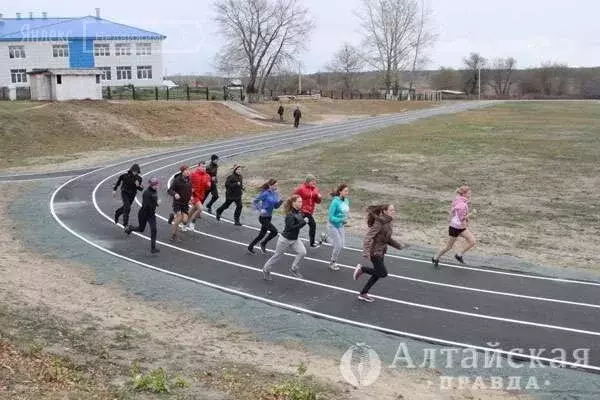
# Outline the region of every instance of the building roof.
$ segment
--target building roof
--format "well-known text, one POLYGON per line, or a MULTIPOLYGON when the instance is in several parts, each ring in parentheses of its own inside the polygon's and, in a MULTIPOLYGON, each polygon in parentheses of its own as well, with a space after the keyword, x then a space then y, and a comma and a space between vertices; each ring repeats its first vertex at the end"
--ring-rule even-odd
POLYGON ((27 72, 27 74, 32 75, 42 74, 59 75, 67 75, 65 76, 74 75, 80 75, 78 76, 87 75, 97 75, 103 73, 100 70, 91 68, 85 69, 75 69, 72 68, 68 69, 35 69, 31 71, 27 72))
POLYGON ((164 40, 166 36, 153 32, 91 16, 76 18, 0 18, 0 41, 37 41, 56 40, 65 41, 73 39, 116 40, 164 40))

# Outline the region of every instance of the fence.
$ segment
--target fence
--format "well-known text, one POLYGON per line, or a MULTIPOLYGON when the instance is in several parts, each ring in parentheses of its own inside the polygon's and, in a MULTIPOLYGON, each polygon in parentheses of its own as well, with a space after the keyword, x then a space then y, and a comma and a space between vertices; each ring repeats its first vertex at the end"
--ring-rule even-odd
POLYGON ((209 100, 223 100, 230 96, 227 89, 221 88, 210 88, 206 87, 202 88, 186 86, 182 87, 137 87, 130 85, 131 86, 113 87, 108 86, 103 88, 103 98, 117 100, 209 100))

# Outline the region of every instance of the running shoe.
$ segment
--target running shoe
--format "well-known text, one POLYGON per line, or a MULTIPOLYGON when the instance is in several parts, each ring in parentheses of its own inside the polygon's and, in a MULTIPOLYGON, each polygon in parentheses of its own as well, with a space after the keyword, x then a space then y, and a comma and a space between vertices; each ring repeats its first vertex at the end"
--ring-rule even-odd
POLYGON ((267 244, 261 244, 260 246, 260 250, 262 254, 266 255, 267 254, 266 245, 267 244))
POLYGON ((290 266, 289 270, 292 275, 298 278, 302 279, 303 277, 303 276, 299 271, 298 269, 295 269, 291 267, 290 266))
POLYGON ((437 268, 438 266, 439 268, 439 260, 437 260, 434 258, 432 258, 432 262, 433 266, 437 268))
POLYGON ((367 294, 360 294, 358 297, 359 300, 364 301, 370 303, 374 302, 374 299, 372 298, 367 294))
POLYGON ((458 255, 457 253, 455 256, 455 259, 459 261, 461 264, 465 264, 463 257, 458 255))
POLYGON ((362 269, 362 265, 361 264, 357 264, 357 265, 355 268, 353 275, 354 280, 358 280, 359 278, 363 273, 362 269))
POLYGON ((333 271, 338 271, 340 269, 338 265, 337 265, 335 261, 334 263, 333 261, 329 263, 329 269, 333 271))
POLYGON ((272 281, 272 278, 269 270, 262 269, 264 280, 268 281, 272 281))
POLYGON ((156 248, 152 248, 154 249, 151 249, 151 253, 154 254, 159 253, 160 251, 160 250, 156 248))

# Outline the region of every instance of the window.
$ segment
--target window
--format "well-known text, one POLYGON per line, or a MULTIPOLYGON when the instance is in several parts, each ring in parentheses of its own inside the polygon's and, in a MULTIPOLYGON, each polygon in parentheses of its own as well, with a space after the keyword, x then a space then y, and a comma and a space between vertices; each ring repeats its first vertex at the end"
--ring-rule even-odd
POLYGON ((9 46, 9 56, 11 59, 18 58, 25 58, 25 53, 24 46, 9 46))
POLYGON ((136 55, 151 55, 151 43, 138 43, 136 46, 136 55))
POLYGON ((123 44, 116 44, 115 49, 115 54, 118 56, 127 56, 131 55, 131 45, 129 44, 125 44, 121 43, 123 44))
POLYGON ((62 84, 62 75, 56 75, 56 78, 57 84, 62 84))
POLYGON ((110 56, 110 45, 108 44, 94 44, 94 55, 97 56, 110 56))
POLYGON ((152 79, 152 67, 150 66, 138 66, 137 69, 137 78, 140 79, 152 79))
POLYGON ((116 67, 117 79, 118 80, 131 80, 132 78, 132 72, 131 67, 128 67, 122 66, 120 67, 116 67))
POLYGON ((101 82, 101 75, 97 74, 99 75, 96 75, 96 84, 100 84, 101 82))
POLYGON ((97 69, 102 71, 101 79, 103 80, 110 81, 111 79, 111 67, 98 67, 97 69))
POLYGON ((53 57, 68 57, 69 55, 68 45, 54 45, 52 46, 53 50, 53 57))
POLYGON ((27 81, 26 69, 14 69, 10 71, 11 75, 11 79, 12 83, 26 83, 27 81))

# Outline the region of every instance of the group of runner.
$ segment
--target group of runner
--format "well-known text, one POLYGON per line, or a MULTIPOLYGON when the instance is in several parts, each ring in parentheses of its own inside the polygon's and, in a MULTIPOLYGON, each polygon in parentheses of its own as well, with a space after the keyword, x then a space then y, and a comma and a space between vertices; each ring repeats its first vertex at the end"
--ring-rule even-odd
MULTIPOLYGON (((254 255, 257 244, 263 254, 267 254, 267 244, 278 235, 278 238, 273 255, 267 260, 262 269, 265 280, 270 281, 272 268, 282 259, 286 251, 292 249, 296 254, 289 270, 294 277, 302 278, 300 264, 308 252, 300 238, 300 232, 307 224, 309 228, 309 247, 317 248, 325 241, 331 240, 332 251, 328 268, 334 271, 339 271, 338 260, 345 245, 345 235, 344 228, 350 219, 349 190, 348 184, 341 184, 330 194, 331 200, 328 208, 327 227, 328 235, 322 234, 320 242, 316 241, 316 222, 314 218, 315 209, 323 200, 314 175, 307 175, 305 179, 285 201, 279 192, 277 179, 271 179, 263 184, 258 195, 253 198, 252 204, 258 215, 258 221, 261 227, 260 232, 248 245, 247 250, 254 255), (284 227, 281 234, 272 222, 273 211, 282 207, 285 215, 284 227)), ((212 214, 212 207, 219 196, 217 182, 219 156, 213 154, 208 165, 202 160, 193 168, 183 164, 166 192, 172 197, 172 211, 168 221, 172 225, 171 242, 181 242, 179 231, 195 230, 195 223, 202 215, 203 209, 212 214), (210 194, 211 200, 205 203, 210 194)), ((384 260, 388 245, 402 251, 406 245, 394 239, 392 224, 396 212, 393 204, 381 204, 367 207, 367 221, 368 231, 363 239, 362 255, 372 266, 357 264, 352 277, 357 280, 364 274, 370 275, 370 279, 364 285, 358 298, 369 303, 374 299, 367 294, 376 282, 388 275, 384 260)), ((144 232, 147 224, 151 228, 151 253, 158 253, 156 246, 156 209, 160 203, 158 196, 159 180, 153 177, 149 179, 147 189, 143 189, 139 165, 135 164, 127 172, 119 177, 113 189, 114 196, 120 185, 123 206, 115 211, 114 221, 116 225, 122 215, 125 232, 129 234, 134 231, 144 232), (138 213, 139 225, 129 226, 129 215, 132 204, 138 191, 143 191, 141 208, 138 213)), ((440 257, 453 248, 458 237, 463 237, 467 243, 463 249, 455 254, 455 259, 464 265, 463 255, 476 244, 475 236, 468 229, 469 220, 476 210, 470 211, 471 189, 467 186, 461 186, 457 191, 457 196, 451 206, 447 242, 430 261, 438 268, 440 257)), ((215 213, 216 220, 220 221, 222 213, 235 203, 234 224, 241 227, 242 198, 245 188, 241 171, 243 166, 235 164, 225 182, 225 200, 215 213)))

